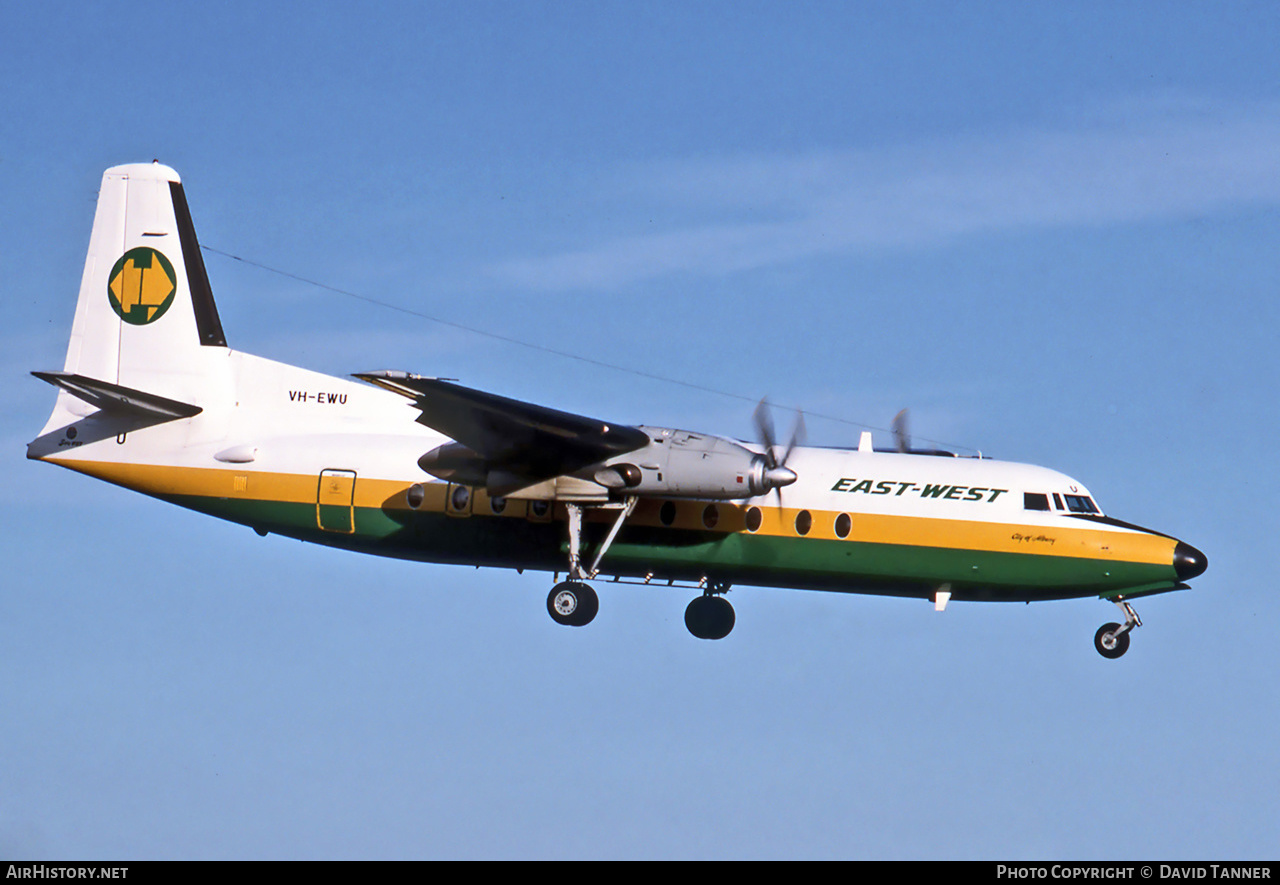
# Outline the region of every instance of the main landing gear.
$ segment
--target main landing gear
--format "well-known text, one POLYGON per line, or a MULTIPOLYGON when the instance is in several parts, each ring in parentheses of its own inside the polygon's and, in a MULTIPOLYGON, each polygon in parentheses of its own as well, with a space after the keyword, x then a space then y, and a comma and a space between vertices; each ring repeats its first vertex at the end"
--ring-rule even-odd
MULTIPOLYGON (((698 639, 717 640, 726 637, 732 630, 737 619, 731 604, 719 594, 727 591, 729 586, 712 583, 702 595, 693 599, 686 608, 684 619, 689 632, 698 639)), ((583 580, 569 579, 556 584, 549 593, 547 600, 548 613, 557 623, 568 626, 585 626, 593 620, 599 609, 598 596, 592 587, 583 580)))
MULTIPOLYGON (((569 538, 569 562, 568 579, 555 584, 547 597, 547 610, 553 620, 565 626, 584 626, 593 620, 599 609, 598 595, 587 582, 596 575, 601 560, 635 506, 637 498, 631 497, 621 503, 586 505, 567 502, 569 538), (588 568, 582 567, 581 552, 582 526, 585 506, 618 511, 612 526, 588 568)), ((736 619, 733 607, 723 596, 730 588, 728 583, 707 580, 702 595, 690 601, 685 613, 685 623, 691 634, 700 639, 722 639, 733 630, 736 619)))
POLYGON ((617 510, 617 515, 611 528, 589 568, 583 569, 581 561, 581 546, 584 504, 567 503, 569 538, 569 567, 568 580, 556 584, 548 595, 547 608, 550 615, 557 623, 569 626, 584 626, 592 621, 598 612, 599 602, 596 591, 585 581, 596 574, 599 564, 626 519, 634 509, 638 498, 629 497, 621 504, 593 506, 617 510))
POLYGON ((1141 626, 1141 621, 1129 602, 1119 597, 1114 602, 1125 614, 1125 624, 1107 623, 1098 629, 1094 639, 1096 650, 1103 656, 1110 659, 1120 658, 1128 650, 1130 643, 1130 631, 1136 626, 1141 626))
POLYGON ((555 585, 550 592, 547 601, 548 611, 553 620, 560 624, 570 626, 584 626, 593 620, 598 611, 599 605, 598 596, 592 587, 583 581, 575 580, 566 580, 555 585))
POLYGON ((733 629, 736 619, 735 613, 731 604, 719 594, 726 592, 729 588, 727 584, 710 583, 704 594, 692 600, 686 608, 685 617, 685 624, 691 634, 699 639, 717 640, 726 637, 733 629))

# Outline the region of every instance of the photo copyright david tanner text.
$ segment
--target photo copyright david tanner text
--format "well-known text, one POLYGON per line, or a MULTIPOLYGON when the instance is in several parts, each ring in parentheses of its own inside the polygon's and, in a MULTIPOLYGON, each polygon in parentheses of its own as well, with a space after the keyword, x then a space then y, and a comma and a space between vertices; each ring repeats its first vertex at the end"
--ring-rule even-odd
POLYGON ((1233 864, 1208 863, 1204 864, 1143 864, 1133 865, 1079 864, 1075 865, 1059 864, 1051 865, 1035 864, 1015 865, 997 864, 995 876, 999 879, 1053 879, 1064 880, 1087 879, 1139 879, 1146 880, 1203 879, 1207 880, 1228 879, 1252 879, 1271 880, 1274 864, 1233 864))

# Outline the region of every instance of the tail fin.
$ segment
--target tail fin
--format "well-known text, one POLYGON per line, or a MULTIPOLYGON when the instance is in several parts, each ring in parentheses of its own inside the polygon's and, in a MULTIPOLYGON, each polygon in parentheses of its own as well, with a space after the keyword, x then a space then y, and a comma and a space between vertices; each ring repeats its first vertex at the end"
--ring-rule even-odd
POLYGON ((118 166, 107 170, 103 177, 64 372, 189 402, 199 402, 211 356, 225 355, 226 343, 179 177, 170 167, 155 163, 118 166))
POLYGON ((104 172, 64 370, 32 373, 59 388, 58 399, 41 435, 28 448, 28 458, 44 458, 100 438, 122 438, 129 431, 207 413, 210 408, 226 408, 235 384, 227 347, 180 180, 174 169, 157 163, 116 166, 104 172))

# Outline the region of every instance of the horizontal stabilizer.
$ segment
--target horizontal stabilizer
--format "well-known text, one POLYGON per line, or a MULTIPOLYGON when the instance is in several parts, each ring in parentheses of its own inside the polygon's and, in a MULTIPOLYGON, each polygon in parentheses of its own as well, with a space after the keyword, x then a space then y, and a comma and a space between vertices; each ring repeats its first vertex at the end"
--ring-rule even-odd
POLYGON ((502 485, 523 485, 568 473, 650 444, 648 434, 640 428, 610 423, 468 388, 446 381, 398 372, 370 372, 353 376, 410 398, 421 412, 418 422, 451 437, 485 462, 489 470, 520 478, 502 485))
POLYGON ((31 372, 37 377, 64 390, 100 410, 168 421, 192 417, 203 412, 200 407, 84 376, 65 372, 31 372))

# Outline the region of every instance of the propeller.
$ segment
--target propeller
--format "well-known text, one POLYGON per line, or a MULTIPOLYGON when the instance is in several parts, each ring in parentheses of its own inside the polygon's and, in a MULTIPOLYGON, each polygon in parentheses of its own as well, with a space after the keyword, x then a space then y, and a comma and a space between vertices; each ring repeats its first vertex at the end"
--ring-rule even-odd
POLYGON ((794 483, 798 478, 795 472, 786 466, 787 462, 795 448, 804 442, 805 432, 803 413, 798 411, 791 439, 780 460, 777 456, 777 441, 771 410, 766 399, 762 399, 753 416, 759 438, 765 452, 762 484, 766 493, 771 490, 777 490, 779 507, 781 507, 781 487, 794 483))

